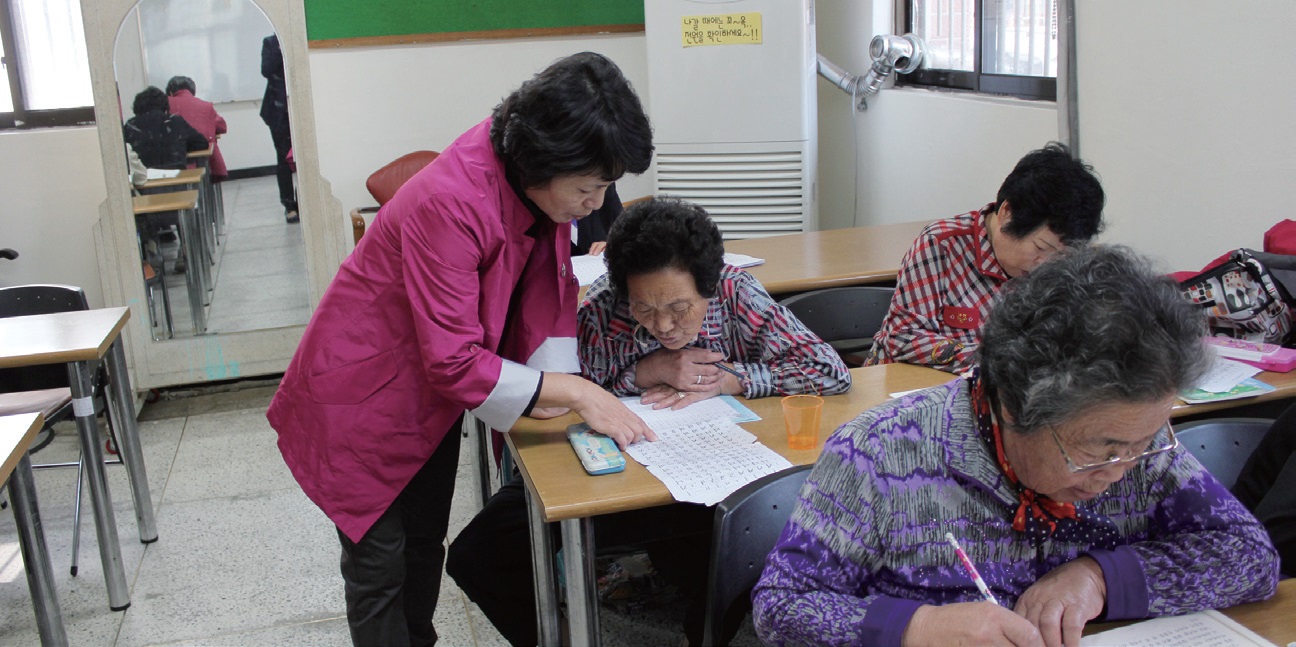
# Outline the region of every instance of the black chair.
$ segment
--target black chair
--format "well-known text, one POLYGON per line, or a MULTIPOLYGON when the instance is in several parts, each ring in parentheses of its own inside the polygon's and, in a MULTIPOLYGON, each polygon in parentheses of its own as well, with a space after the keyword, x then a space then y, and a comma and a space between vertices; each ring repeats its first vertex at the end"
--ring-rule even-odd
MULTIPOLYGON (((46 423, 42 432, 51 434, 28 452, 34 451, 50 441, 54 424, 73 417, 68 369, 63 363, 27 367, 0 369, 0 410, 7 414, 41 411, 45 414, 46 423)), ((35 284, 0 288, 0 317, 39 315, 90 309, 82 288, 64 285, 35 284)), ((79 544, 80 506, 84 466, 83 457, 76 462, 32 465, 34 469, 62 467, 78 467, 74 520, 74 532, 71 574, 77 575, 77 551, 79 544)), ((110 452, 116 453, 110 409, 105 396, 106 374, 101 364, 93 373, 92 384, 95 415, 102 413, 108 423, 110 452)), ((120 458, 105 463, 120 464, 120 458)))
POLYGON ((1218 480, 1227 488, 1232 489, 1244 465, 1273 423, 1273 419, 1257 418, 1220 418, 1191 422, 1175 426, 1175 432, 1181 444, 1218 480))
POLYGON ((792 296, 781 301, 806 327, 835 348, 848 365, 861 366, 863 356, 872 346, 872 338, 882 326, 895 291, 895 287, 873 286, 852 286, 817 290, 792 296))
POLYGON ((703 638, 705 646, 722 644, 726 616, 738 610, 733 606, 738 599, 748 597, 764 568, 766 557, 775 544, 795 506, 798 494, 813 465, 792 467, 764 477, 740 488, 716 506, 703 638))

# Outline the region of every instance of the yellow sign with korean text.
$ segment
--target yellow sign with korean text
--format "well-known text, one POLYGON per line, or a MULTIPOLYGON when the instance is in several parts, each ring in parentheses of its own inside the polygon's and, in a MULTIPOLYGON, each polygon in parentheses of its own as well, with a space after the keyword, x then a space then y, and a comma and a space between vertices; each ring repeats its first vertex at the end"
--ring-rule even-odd
POLYGON ((762 44, 762 30, 761 13, 756 12, 693 16, 683 16, 682 21, 682 43, 684 47, 725 45, 762 44))

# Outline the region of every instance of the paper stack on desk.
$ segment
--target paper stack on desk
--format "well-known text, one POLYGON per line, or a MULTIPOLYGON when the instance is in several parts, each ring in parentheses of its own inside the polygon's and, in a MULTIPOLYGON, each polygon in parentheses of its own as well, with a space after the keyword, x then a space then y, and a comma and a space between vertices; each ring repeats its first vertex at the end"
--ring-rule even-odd
POLYGON ((1197 382, 1193 388, 1180 393, 1180 398, 1190 404, 1236 399, 1254 396, 1274 390, 1275 388, 1252 377, 1262 370, 1244 363, 1221 357, 1214 357, 1209 372, 1197 382))
POLYGON ((1190 645, 1194 647, 1276 647, 1274 644, 1217 611, 1210 610, 1186 615, 1157 618, 1083 637, 1080 644, 1084 647, 1148 647, 1164 645, 1190 645))
POLYGON ((624 398, 625 403, 659 435, 656 442, 640 441, 627 448, 625 452, 663 482, 677 501, 714 505, 741 487, 763 476, 791 467, 788 460, 757 441, 755 436, 739 427, 735 421, 755 415, 735 401, 726 402, 726 398, 714 398, 695 403, 679 411, 655 410, 638 403, 638 398, 624 398))

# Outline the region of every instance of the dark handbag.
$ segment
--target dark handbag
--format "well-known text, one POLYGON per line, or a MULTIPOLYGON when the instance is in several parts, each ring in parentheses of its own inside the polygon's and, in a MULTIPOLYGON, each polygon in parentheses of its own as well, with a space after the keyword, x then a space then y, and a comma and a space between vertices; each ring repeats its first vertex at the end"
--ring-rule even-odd
POLYGON ((1282 271, 1296 268, 1293 257, 1260 253, 1247 249, 1238 249, 1231 254, 1227 261, 1181 282, 1181 290, 1188 299, 1205 310, 1212 335, 1279 344, 1287 342, 1293 327, 1292 301, 1289 292, 1275 276, 1266 262, 1285 266, 1282 271))

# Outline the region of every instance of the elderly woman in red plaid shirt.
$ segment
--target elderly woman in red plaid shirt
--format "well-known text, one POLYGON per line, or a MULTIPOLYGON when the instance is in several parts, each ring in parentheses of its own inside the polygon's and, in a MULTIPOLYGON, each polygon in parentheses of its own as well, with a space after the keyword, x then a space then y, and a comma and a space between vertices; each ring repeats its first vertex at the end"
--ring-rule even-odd
POLYGON ((1000 288, 1011 278, 1025 275, 1063 248, 1085 245, 1101 230, 1105 193, 1090 167, 1072 156, 1062 144, 1052 143, 1023 157, 1000 186, 996 201, 979 210, 932 223, 922 232, 904 258, 897 282, 897 289, 882 328, 877 333, 866 364, 903 363, 917 364, 957 373, 970 368, 979 339, 979 331, 1000 288))

